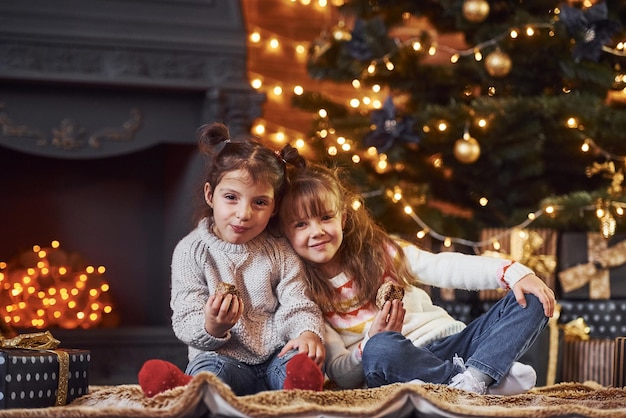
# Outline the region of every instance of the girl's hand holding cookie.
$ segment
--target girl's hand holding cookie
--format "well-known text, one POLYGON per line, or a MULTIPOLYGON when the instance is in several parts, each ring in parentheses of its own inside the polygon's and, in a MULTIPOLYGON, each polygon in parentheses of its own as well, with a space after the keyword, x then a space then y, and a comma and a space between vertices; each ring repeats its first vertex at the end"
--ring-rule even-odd
POLYGON ((227 286, 219 286, 215 293, 210 296, 205 306, 205 328, 208 333, 218 338, 222 338, 226 335, 227 331, 231 329, 242 316, 244 307, 244 303, 235 287, 232 284, 227 286))

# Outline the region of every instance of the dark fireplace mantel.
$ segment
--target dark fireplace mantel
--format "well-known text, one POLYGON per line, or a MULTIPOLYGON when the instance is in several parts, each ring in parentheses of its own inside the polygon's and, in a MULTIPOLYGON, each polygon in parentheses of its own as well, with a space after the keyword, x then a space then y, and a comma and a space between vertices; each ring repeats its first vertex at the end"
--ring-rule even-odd
POLYGON ((131 152, 160 143, 187 143, 195 141, 193 133, 200 123, 217 120, 228 122, 234 135, 248 131, 254 119, 260 116, 264 97, 249 87, 246 68, 246 31, 240 3, 236 1, 200 0, 62 0, 51 2, 44 0, 3 0, 0 5, 0 145, 21 151, 61 158, 95 158, 131 152), (184 99, 189 104, 182 107, 172 96, 184 99))
POLYGON ((221 0, 0 0, 0 261, 7 261, 36 244, 44 246, 57 239, 65 250, 81 254, 90 263, 105 266, 121 327, 169 327, 169 287, 171 254, 176 243, 189 231, 195 202, 201 186, 202 162, 195 153, 196 129, 202 124, 220 120, 228 124, 234 136, 249 131, 266 98, 249 87, 246 66, 246 29, 239 1, 221 0))

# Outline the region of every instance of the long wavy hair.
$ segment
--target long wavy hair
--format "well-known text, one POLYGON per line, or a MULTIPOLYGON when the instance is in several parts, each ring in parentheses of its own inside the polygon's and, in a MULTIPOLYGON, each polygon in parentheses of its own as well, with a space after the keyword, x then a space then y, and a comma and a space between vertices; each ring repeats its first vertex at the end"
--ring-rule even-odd
MULTIPOLYGON (((390 276, 400 284, 404 286, 417 284, 417 279, 410 273, 401 247, 373 218, 370 212, 366 209, 362 196, 353 190, 340 169, 327 167, 320 164, 301 164, 300 167, 288 168, 288 187, 280 205, 279 220, 282 230, 297 220, 320 216, 331 211, 345 214, 345 221, 343 241, 335 257, 345 274, 352 278, 357 286, 358 304, 361 305, 369 301, 375 301, 377 291, 385 274, 390 276)), ((311 296, 324 311, 340 311, 344 309, 336 298, 336 294, 322 265, 304 259, 307 280, 309 283, 311 296)))

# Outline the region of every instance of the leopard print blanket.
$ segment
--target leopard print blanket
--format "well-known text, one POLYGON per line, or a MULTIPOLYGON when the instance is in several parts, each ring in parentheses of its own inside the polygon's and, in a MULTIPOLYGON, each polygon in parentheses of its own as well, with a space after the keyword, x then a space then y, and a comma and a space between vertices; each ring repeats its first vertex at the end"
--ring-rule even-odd
POLYGON ((513 396, 477 395, 441 385, 429 384, 396 384, 374 389, 309 391, 298 390, 262 392, 254 395, 238 397, 211 373, 200 373, 189 384, 162 393, 151 398, 146 398, 138 385, 91 386, 88 394, 74 400, 69 406, 33 409, 16 409, 0 411, 0 418, 18 418, 149 417, 316 417, 414 417, 418 416, 454 418, 461 417, 626 417, 626 388, 603 387, 594 382, 578 383, 563 383, 537 388, 524 394, 513 396))

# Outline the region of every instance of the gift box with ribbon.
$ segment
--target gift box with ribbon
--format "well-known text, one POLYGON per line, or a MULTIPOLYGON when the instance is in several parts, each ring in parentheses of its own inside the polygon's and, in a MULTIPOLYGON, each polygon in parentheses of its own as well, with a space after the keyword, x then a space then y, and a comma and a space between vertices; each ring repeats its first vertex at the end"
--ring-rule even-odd
POLYGON ((88 381, 90 354, 88 350, 58 348, 60 342, 54 338, 49 331, 36 333, 23 334, 10 338, 0 337, 0 405, 0 409, 23 408, 34 408, 66 405, 76 398, 88 393, 88 381))
POLYGON ((558 277, 561 291, 560 297, 564 299, 621 299, 626 298, 626 235, 619 234, 607 239, 603 238, 601 233, 562 233, 559 249, 559 270, 558 277))
MULTIPOLYGON (((486 228, 481 231, 481 242, 490 244, 482 255, 513 260, 525 265, 533 270, 537 276, 544 280, 550 288, 555 289, 555 275, 557 264, 557 245, 558 231, 548 228, 529 228, 525 229, 519 228, 508 229, 500 228, 486 228)), ((506 293, 504 289, 480 290, 480 300, 499 300, 506 293)))

